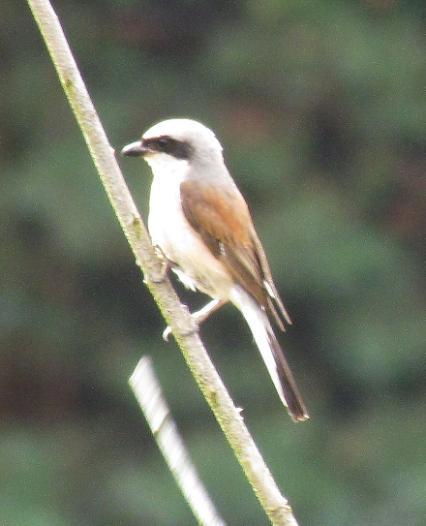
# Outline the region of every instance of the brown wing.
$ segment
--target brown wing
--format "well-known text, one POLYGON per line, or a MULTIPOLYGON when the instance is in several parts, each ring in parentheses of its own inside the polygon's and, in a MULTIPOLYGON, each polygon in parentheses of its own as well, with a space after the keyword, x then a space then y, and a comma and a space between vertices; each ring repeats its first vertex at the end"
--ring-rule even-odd
POLYGON ((219 187, 212 187, 201 182, 185 181, 180 186, 182 208, 186 218, 190 224, 201 237, 215 257, 219 259, 229 271, 237 283, 245 289, 261 305, 274 317, 279 327, 284 330, 282 318, 288 323, 292 323, 273 283, 269 266, 263 248, 254 228, 248 208, 241 194, 234 187, 229 191, 219 187))

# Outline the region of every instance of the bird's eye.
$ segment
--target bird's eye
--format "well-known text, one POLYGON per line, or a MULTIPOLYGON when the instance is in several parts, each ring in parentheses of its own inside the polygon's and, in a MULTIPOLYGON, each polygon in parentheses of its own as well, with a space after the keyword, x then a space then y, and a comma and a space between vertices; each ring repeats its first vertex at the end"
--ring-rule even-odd
POLYGON ((159 137, 157 141, 158 147, 162 150, 163 150, 167 147, 169 143, 169 139, 166 137, 159 137))

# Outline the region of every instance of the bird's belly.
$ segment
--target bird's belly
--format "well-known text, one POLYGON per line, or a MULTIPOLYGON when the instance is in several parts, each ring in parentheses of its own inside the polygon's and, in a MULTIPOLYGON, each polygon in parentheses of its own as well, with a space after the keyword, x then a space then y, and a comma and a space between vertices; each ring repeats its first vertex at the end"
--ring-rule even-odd
POLYGON ((188 222, 185 217, 180 204, 180 199, 169 199, 162 193, 161 206, 152 199, 156 195, 151 195, 150 211, 148 225, 153 244, 160 247, 166 258, 176 265, 175 271, 180 279, 188 288, 197 289, 215 298, 227 300, 233 283, 231 278, 222 264, 210 251, 188 222))

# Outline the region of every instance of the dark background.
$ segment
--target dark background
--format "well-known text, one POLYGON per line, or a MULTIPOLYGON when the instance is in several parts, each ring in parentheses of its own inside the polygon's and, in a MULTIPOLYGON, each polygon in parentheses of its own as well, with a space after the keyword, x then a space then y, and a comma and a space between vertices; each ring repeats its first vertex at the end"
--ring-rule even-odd
MULTIPOLYGON (((240 314, 228 306, 204 325, 202 333, 211 354, 280 486, 289 498, 302 525, 421 526, 426 515, 424 317, 422 232, 425 225, 425 14, 423 1, 374 0, 305 2, 301 1, 73 1, 54 3, 112 144, 117 148, 134 140, 154 122, 173 116, 195 117, 214 129, 225 148, 226 161, 249 202, 276 279, 295 324, 282 339, 312 416, 309 423, 294 425, 281 406, 240 314)), ((230 525, 259 525, 268 523, 193 381, 174 342, 166 344, 160 339, 164 324, 146 288, 105 195, 26 3, 3 0, 0 10, 0 522, 6 526, 186 525, 195 523, 157 449, 126 382, 142 353, 151 355, 180 428, 215 503, 230 525)), ((134 160, 121 160, 126 177, 145 217, 150 181, 146 165, 134 160)), ((192 309, 203 304, 205 297, 181 293, 192 309)))

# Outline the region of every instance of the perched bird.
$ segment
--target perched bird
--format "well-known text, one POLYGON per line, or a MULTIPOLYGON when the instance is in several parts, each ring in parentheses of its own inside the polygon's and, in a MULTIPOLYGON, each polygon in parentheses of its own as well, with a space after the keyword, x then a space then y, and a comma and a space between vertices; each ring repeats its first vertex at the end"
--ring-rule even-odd
POLYGON ((147 130, 139 140, 124 147, 121 154, 128 156, 142 156, 152 169, 153 179, 150 196, 148 227, 154 245, 158 247, 185 286, 202 292, 213 298, 208 305, 193 315, 198 323, 228 301, 239 309, 248 324, 280 398, 294 421, 303 421, 309 417, 286 359, 275 336, 271 324, 273 320, 282 331, 285 324, 291 321, 274 284, 266 255, 254 227, 248 207, 224 163, 221 145, 212 131, 200 123, 189 119, 171 119, 160 122, 147 130))

